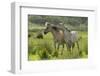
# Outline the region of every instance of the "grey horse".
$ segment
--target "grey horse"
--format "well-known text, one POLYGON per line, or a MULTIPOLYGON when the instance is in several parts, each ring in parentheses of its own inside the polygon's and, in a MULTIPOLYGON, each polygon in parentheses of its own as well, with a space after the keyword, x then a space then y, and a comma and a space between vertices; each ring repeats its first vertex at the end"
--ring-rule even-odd
POLYGON ((72 51, 75 46, 76 43, 77 45, 78 50, 80 53, 79 43, 78 42, 83 38, 79 36, 77 31, 72 31, 67 27, 65 27, 63 23, 58 24, 61 26, 57 26, 57 28, 63 31, 64 35, 64 40, 66 43, 67 47, 69 51, 72 51))

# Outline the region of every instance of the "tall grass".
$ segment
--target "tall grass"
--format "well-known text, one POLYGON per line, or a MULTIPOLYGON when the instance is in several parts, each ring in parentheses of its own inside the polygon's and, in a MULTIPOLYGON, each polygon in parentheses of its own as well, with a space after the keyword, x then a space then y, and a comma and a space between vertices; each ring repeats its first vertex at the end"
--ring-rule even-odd
POLYGON ((79 34, 82 38, 79 42, 80 49, 81 53, 79 53, 76 44, 75 47, 72 52, 71 54, 70 51, 67 50, 66 45, 65 46, 63 50, 62 48, 61 46, 59 50, 60 51, 56 50, 56 53, 59 55, 54 55, 55 51, 55 49, 53 45, 54 45, 53 42, 53 38, 51 33, 48 33, 46 36, 45 34, 43 39, 37 39, 32 37, 37 34, 35 33, 37 32, 28 32, 32 35, 29 39, 28 37, 28 60, 31 60, 29 61, 34 60, 39 60, 54 59, 72 59, 83 58, 87 58, 88 56, 88 43, 86 42, 88 42, 87 38, 88 40, 87 33, 88 32, 79 32, 79 34), (63 51, 63 52, 62 56, 59 52, 61 52, 63 51))

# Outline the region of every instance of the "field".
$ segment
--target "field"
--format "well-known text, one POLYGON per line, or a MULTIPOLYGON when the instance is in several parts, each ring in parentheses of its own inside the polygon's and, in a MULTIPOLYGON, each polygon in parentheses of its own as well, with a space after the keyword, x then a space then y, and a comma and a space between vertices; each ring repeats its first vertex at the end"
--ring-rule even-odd
MULTIPOLYGON (((28 15, 28 59, 29 61, 42 60, 48 60, 65 59, 75 59, 84 58, 88 58, 88 17, 66 16, 62 16, 46 15, 30 15, 32 14, 28 15), (67 48, 65 43, 64 45, 64 48, 62 48, 63 46, 60 46, 59 50, 55 49, 54 46, 54 41, 52 33, 50 31, 46 34, 45 35, 42 33, 42 38, 37 37, 37 34, 39 37, 39 33, 45 31, 43 30, 47 28, 46 24, 46 22, 50 23, 49 26, 50 26, 49 28, 48 26, 49 30, 51 26, 50 25, 51 24, 52 26, 52 24, 56 27, 60 25, 60 27, 61 26, 65 26, 68 30, 69 27, 69 30, 73 31, 77 31, 79 36, 80 38, 81 36, 81 38, 78 43, 79 43, 79 51, 76 44, 75 45, 74 49, 72 51, 68 50, 68 46, 67 48), (61 25, 59 24, 63 24, 61 25)), ((58 32, 57 31, 55 28, 54 31, 56 31, 56 33, 58 32)), ((59 38, 60 36, 61 38, 61 34, 58 33, 60 35, 59 38)), ((51 28, 52 30, 53 28, 53 27, 51 28)), ((69 36, 68 33, 67 36, 69 36)), ((75 40, 75 37, 74 38, 75 40)))
POLYGON ((78 31, 79 36, 80 36, 83 38, 79 41, 80 51, 79 53, 78 50, 76 44, 71 54, 70 51, 67 50, 66 45, 64 45, 64 50, 61 45, 59 51, 58 50, 55 50, 53 40, 52 34, 50 32, 42 37, 44 38, 42 39, 35 38, 36 35, 38 31, 45 28, 46 27, 36 26, 36 25, 33 27, 30 26, 28 32, 28 34, 32 35, 28 38, 28 59, 29 61, 38 60, 46 60, 50 59, 48 60, 59 59, 72 59, 83 58, 87 58, 88 56, 88 42, 87 44, 88 40, 88 33, 85 31, 78 31), (63 51, 63 53, 61 56, 61 52, 63 51), (54 52, 56 51, 56 53, 54 52))

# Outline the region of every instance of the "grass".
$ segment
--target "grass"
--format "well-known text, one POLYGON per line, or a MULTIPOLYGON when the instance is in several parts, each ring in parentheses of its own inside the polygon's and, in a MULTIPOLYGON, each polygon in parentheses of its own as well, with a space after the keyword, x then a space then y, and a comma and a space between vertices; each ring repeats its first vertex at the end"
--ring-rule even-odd
MULTIPOLYGON (((28 59, 29 61, 36 60, 46 60, 50 59, 48 60, 57 59, 72 59, 83 58, 87 58, 88 56, 88 43, 86 42, 88 42, 87 38, 88 40, 88 36, 87 32, 83 32, 79 31, 79 35, 83 38, 79 41, 80 49, 81 53, 79 54, 78 50, 76 45, 75 44, 75 48, 74 48, 72 53, 71 53, 67 50, 66 45, 63 46, 65 46, 63 50, 62 47, 60 47, 59 51, 54 49, 53 42, 53 38, 51 33, 48 33, 46 36, 45 34, 43 39, 38 39, 33 37, 38 33, 36 32, 30 32, 29 30, 29 34, 32 36, 29 38, 28 39, 28 59), (60 53, 63 51, 63 52, 62 56, 60 53)), ((40 27, 39 28, 40 30, 40 27)))

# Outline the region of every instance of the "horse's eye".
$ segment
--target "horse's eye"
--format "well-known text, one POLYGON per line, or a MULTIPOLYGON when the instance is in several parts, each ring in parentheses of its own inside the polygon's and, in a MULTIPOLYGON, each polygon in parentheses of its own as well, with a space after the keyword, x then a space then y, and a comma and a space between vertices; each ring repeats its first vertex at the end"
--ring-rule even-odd
POLYGON ((48 27, 47 28, 48 30, 48 27))

